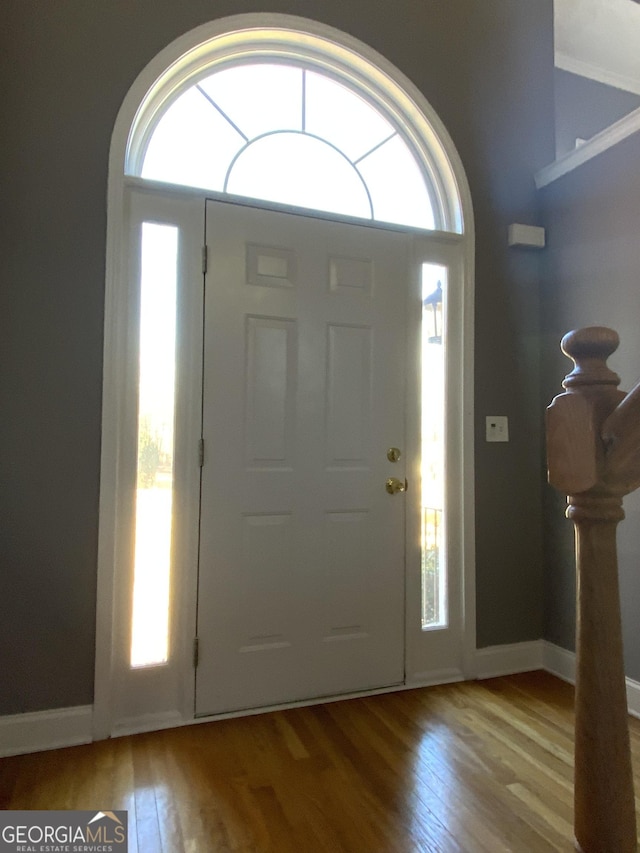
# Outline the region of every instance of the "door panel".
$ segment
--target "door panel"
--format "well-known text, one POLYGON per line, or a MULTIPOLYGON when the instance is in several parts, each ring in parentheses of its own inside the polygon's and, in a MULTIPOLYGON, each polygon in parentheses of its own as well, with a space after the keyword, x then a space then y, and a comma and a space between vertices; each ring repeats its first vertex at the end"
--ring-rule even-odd
POLYGON ((200 658, 196 676, 196 714, 203 715, 402 683, 404 676, 404 535, 405 495, 387 495, 384 482, 389 475, 404 478, 403 463, 389 463, 386 449, 404 442, 405 308, 409 239, 406 234, 209 201, 206 218, 209 270, 206 278, 203 422, 205 446, 202 486, 198 619, 200 658))
POLYGON ((247 468, 253 468, 267 465, 271 467, 292 467, 295 415, 296 354, 297 348, 295 320, 247 316, 246 321, 246 365, 245 378, 246 388, 245 456, 247 468))

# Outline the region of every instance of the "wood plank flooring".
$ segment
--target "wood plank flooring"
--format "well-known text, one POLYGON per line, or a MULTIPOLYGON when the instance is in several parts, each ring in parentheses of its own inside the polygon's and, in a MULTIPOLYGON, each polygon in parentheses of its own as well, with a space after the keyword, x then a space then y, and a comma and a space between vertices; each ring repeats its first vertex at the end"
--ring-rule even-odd
MULTIPOLYGON (((540 851, 572 851, 572 688, 547 674, 538 672, 485 681, 407 691, 121 738, 78 747, 0 760, 0 809, 128 809, 131 853, 440 853, 536 853, 540 851)), ((640 793, 640 721, 631 719, 636 791, 640 793)))

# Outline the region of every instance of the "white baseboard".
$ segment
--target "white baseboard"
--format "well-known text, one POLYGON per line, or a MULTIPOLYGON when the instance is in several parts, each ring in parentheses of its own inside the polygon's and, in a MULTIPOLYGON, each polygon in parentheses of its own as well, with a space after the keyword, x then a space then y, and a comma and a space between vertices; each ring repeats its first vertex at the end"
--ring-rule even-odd
POLYGON ((148 732, 157 731, 189 725, 194 720, 186 720, 177 710, 153 714, 145 714, 138 717, 125 718, 116 722, 113 727, 110 737, 119 737, 148 732))
POLYGON ((628 708, 629 714, 640 719, 640 682, 627 678, 626 679, 626 688, 628 708))
POLYGON ((0 757, 54 749, 92 742, 92 725, 93 707, 89 705, 6 716, 0 716, 0 757))
POLYGON ((543 660, 543 652, 544 640, 535 641, 489 647, 476 650, 477 679, 484 679, 540 669, 544 669, 543 660))
MULTIPOLYGON (((541 640, 529 642, 478 649, 476 656, 479 679, 495 677, 540 669, 544 670, 571 684, 575 684, 576 660, 575 653, 567 650, 547 641, 541 640)), ((626 689, 629 714, 640 719, 640 682, 626 677, 626 689)))
MULTIPOLYGON (((576 654, 549 642, 544 642, 544 669, 571 684, 575 684, 576 660, 576 654)), ((640 719, 640 682, 626 677, 626 691, 629 714, 640 719)))
MULTIPOLYGON (((0 717, 0 757, 60 748, 92 742, 92 723, 93 709, 91 705, 0 717)), ((542 669, 570 683, 575 683, 575 654, 547 641, 534 641, 479 649, 476 654, 477 678, 483 679, 542 669)), ((377 690, 292 704, 273 708, 295 707, 340 699, 453 682, 463 680, 458 670, 442 670, 437 672, 417 673, 405 684, 377 690)), ((115 735, 166 728, 205 720, 184 721, 173 715, 150 716, 140 720, 129 720, 120 725, 115 735)), ((627 678, 626 683, 629 714, 640 719, 640 682, 627 678)), ((250 711, 231 714, 218 715, 217 719, 230 716, 245 716, 250 711)))
POLYGON ((543 641, 543 667, 546 671, 571 684, 575 684, 576 658, 575 653, 565 649, 550 642, 543 641))

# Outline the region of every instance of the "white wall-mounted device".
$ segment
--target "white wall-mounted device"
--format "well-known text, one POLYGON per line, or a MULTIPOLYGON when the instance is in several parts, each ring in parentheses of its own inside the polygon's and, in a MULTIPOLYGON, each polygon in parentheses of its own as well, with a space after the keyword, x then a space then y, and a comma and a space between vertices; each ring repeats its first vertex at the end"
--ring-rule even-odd
POLYGON ((520 224, 510 224, 508 230, 508 245, 515 247, 517 246, 540 249, 544 248, 546 240, 545 230, 543 227, 520 224))
POLYGON ((486 442, 509 442, 508 420, 508 416, 486 416, 486 442))

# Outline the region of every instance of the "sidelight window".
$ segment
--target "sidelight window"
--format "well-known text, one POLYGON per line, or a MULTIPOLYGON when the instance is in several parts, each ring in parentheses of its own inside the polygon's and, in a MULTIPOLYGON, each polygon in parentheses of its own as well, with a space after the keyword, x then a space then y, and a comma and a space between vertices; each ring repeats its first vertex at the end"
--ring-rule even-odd
POLYGON ((132 630, 130 663, 134 667, 162 664, 168 660, 168 650, 173 479, 176 299, 178 227, 145 221, 141 228, 140 307, 140 348, 138 394, 138 436, 132 630))
POLYGON ((426 262, 422 266, 422 370, 421 467, 422 494, 421 499, 421 523, 422 629, 440 628, 447 626, 447 578, 445 552, 444 506, 445 502, 445 375, 446 353, 445 317, 446 305, 446 267, 426 262))

